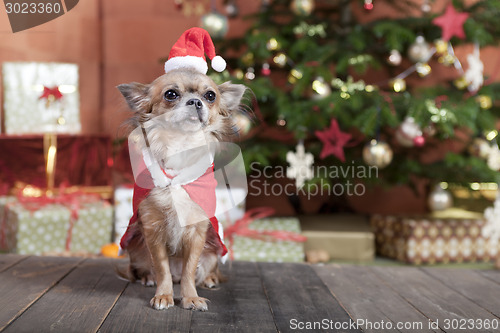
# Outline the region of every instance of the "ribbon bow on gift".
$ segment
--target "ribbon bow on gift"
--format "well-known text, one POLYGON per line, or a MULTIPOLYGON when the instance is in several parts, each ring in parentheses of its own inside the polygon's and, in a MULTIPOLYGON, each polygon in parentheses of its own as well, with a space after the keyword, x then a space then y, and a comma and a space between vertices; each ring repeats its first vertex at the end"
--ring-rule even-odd
POLYGON ((63 96, 59 89, 59 86, 52 87, 52 88, 44 86, 43 91, 39 98, 40 99, 46 99, 46 105, 44 105, 48 108, 51 104, 53 102, 61 99, 63 96))
POLYGON ((234 254, 232 249, 235 235, 268 241, 279 241, 277 240, 285 241, 304 242, 308 239, 304 236, 294 232, 282 230, 258 230, 250 229, 249 226, 253 221, 271 216, 275 213, 275 209, 268 207, 263 207, 261 208, 256 208, 248 210, 243 217, 236 221, 224 230, 225 235, 229 242, 229 250, 232 261, 234 258, 234 254))
POLYGON ((41 99, 52 99, 57 100, 62 98, 63 96, 61 92, 60 91, 58 86, 52 87, 52 88, 44 86, 43 89, 42 95, 38 98, 41 99))

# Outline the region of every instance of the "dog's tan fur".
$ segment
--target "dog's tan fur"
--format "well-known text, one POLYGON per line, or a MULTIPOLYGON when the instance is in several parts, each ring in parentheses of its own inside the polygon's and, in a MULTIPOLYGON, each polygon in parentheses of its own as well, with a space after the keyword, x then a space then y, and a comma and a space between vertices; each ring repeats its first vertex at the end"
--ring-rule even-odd
MULTIPOLYGON (((167 188, 155 187, 139 206, 139 219, 137 224, 133 226, 137 232, 127 248, 130 260, 128 277, 132 280, 140 279, 147 286, 157 285, 155 296, 151 299, 151 306, 157 309, 169 308, 174 305, 172 282, 180 282, 181 308, 207 311, 207 300, 198 296, 195 285, 214 287, 220 282, 221 276, 218 268, 217 245, 217 235, 209 222, 205 212, 193 201, 182 187, 167 188), (176 211, 173 207, 172 196, 176 196, 176 209, 182 209, 194 221, 204 221, 184 226, 179 225, 176 211)), ((182 160, 169 161, 168 157, 207 143, 225 140, 234 133, 231 112, 239 108, 241 99, 245 91, 245 87, 227 82, 218 86, 207 76, 192 70, 175 70, 160 77, 149 85, 134 83, 117 86, 135 114, 129 122, 134 128, 146 122, 154 124, 148 127, 148 138, 152 153, 163 168, 175 176, 181 173, 182 169, 196 162, 196 156, 186 155, 182 160), (190 99, 197 99, 203 102, 203 110, 191 108, 186 101, 190 99), (168 90, 173 90, 180 96, 174 100, 168 100, 165 95, 168 90), (211 101, 206 98, 209 91, 216 93, 216 99, 211 101), (194 120, 198 116, 200 120, 194 120)))

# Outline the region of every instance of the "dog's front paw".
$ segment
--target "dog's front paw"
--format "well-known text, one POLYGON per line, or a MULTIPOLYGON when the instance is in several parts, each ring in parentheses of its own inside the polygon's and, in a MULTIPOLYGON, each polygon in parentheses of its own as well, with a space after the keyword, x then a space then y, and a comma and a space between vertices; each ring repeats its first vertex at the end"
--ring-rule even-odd
POLYGON ((207 311, 208 309, 207 303, 208 299, 200 297, 183 297, 180 304, 182 308, 187 309, 202 311, 207 311))
POLYGON ((156 295, 151 299, 150 304, 153 308, 158 310, 167 309, 174 306, 174 302, 173 297, 172 295, 166 295, 162 294, 164 295, 156 295))

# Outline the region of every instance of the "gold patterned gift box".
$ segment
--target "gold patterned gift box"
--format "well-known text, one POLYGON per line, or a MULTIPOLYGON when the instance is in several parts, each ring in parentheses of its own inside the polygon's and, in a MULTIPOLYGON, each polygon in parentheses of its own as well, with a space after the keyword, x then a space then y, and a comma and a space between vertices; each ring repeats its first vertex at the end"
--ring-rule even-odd
MULTIPOLYGON (((498 241, 482 235, 482 230, 486 222, 481 214, 477 214, 464 211, 461 218, 457 217, 446 217, 446 213, 439 216, 388 216, 376 215, 371 217, 371 225, 375 233, 376 248, 377 254, 415 265, 443 263, 478 262, 488 262, 497 258, 500 252, 500 245, 498 241)), ((456 216, 458 214, 450 214, 456 216)))
POLYGON ((302 234, 307 237, 307 241, 304 243, 305 251, 323 250, 329 253, 330 259, 354 261, 373 261, 375 254, 375 237, 371 229, 367 218, 361 215, 341 214, 327 214, 325 215, 306 215, 300 216, 302 234))
POLYGON ((15 196, 1 196, 0 201, 0 250, 22 254, 34 254, 39 255, 47 253, 60 253, 69 251, 74 252, 95 254, 100 252, 102 246, 110 242, 112 227, 112 206, 106 201, 98 199, 88 200, 89 196, 82 196, 74 199, 71 205, 56 203, 42 204, 35 208, 32 202, 28 204, 20 202, 15 196))

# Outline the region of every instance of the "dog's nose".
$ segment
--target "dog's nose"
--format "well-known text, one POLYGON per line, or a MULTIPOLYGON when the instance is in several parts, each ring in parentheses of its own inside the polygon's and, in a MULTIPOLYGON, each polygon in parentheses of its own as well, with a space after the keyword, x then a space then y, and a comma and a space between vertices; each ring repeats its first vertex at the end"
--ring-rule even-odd
POLYGON ((199 99, 191 99, 187 101, 186 105, 190 106, 193 105, 194 105, 197 110, 200 110, 203 106, 203 104, 201 100, 199 99))

